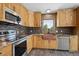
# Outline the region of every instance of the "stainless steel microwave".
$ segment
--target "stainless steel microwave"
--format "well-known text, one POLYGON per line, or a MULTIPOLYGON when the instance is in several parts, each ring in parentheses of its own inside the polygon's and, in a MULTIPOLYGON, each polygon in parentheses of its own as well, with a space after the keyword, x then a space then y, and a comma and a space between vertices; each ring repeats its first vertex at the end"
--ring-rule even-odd
POLYGON ((13 13, 11 13, 7 11, 5 11, 5 19, 11 21, 16 22, 17 20, 17 16, 12 14, 13 13))

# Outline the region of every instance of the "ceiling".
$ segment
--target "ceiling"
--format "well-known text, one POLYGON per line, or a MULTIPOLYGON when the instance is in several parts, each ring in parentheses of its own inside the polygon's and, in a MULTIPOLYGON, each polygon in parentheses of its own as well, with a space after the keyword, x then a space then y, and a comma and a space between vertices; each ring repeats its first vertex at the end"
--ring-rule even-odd
POLYGON ((50 9, 50 13, 54 13, 59 9, 70 8, 74 7, 78 7, 79 5, 79 3, 25 3, 21 4, 23 5, 28 9, 32 11, 39 11, 43 13, 46 13, 46 10, 49 9, 50 9))

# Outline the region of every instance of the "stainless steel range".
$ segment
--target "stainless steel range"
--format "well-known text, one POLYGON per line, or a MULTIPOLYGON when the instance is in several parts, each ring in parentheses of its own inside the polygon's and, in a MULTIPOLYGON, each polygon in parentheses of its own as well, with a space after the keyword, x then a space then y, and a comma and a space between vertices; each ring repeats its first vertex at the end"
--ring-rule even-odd
POLYGON ((12 42, 13 46, 13 56, 21 56, 25 53, 27 49, 26 40, 26 36, 25 35, 21 35, 17 37, 17 33, 16 30, 0 30, 0 38, 3 38, 1 37, 5 38, 5 41, 9 41, 12 42))
POLYGON ((25 54, 27 49, 26 38, 25 36, 24 38, 20 38, 20 39, 13 42, 13 56, 21 56, 25 54))

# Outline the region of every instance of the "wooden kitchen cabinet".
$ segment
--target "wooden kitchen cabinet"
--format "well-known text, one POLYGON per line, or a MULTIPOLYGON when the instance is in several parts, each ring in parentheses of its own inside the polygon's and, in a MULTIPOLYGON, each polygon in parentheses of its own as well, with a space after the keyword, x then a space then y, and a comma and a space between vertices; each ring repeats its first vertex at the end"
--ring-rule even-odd
POLYGON ((41 27, 41 12, 34 12, 34 27, 41 27))
POLYGON ((28 11, 29 16, 28 17, 28 26, 30 27, 34 27, 34 12, 30 11, 28 11))
POLYGON ((13 23, 15 23, 5 19, 5 11, 9 9, 14 11, 15 10, 14 6, 15 8, 15 4, 13 3, 1 3, 0 6, 0 15, 1 13, 0 17, 0 21, 4 21, 13 23))
POLYGON ((27 24, 28 22, 28 27, 41 27, 41 13, 40 12, 36 12, 28 11, 28 15, 29 13, 27 24))
POLYGON ((41 35, 34 35, 34 48, 48 48, 48 40, 43 40, 41 35))
MULTIPOLYGON (((28 12, 27 8, 26 8, 22 5, 18 3, 4 3, 0 4, 0 15, 1 13, 0 17, 0 21, 4 21, 9 22, 9 20, 6 20, 5 17, 5 9, 9 9, 13 11, 15 12, 13 14, 17 16, 20 16, 21 20, 21 21, 20 25, 27 26, 28 26, 28 21, 27 23, 28 19, 28 12)), ((12 21, 12 23, 13 23, 13 22, 12 21)))
POLYGON ((27 53, 28 53, 32 50, 33 46, 33 36, 28 36, 27 39, 27 53))
POLYGON ((65 9, 57 11, 57 27, 71 27, 76 26, 76 10, 74 9, 65 9))
POLYGON ((78 51, 78 36, 76 35, 71 35, 70 38, 70 52, 73 52, 78 51))
POLYGON ((48 43, 49 44, 48 48, 51 49, 57 49, 57 40, 49 40, 48 43))
POLYGON ((20 11, 17 13, 20 15, 21 19, 21 24, 24 26, 28 26, 28 18, 29 16, 28 11, 24 6, 20 5, 19 8, 20 6, 20 11))
POLYGON ((12 56, 12 44, 7 45, 9 46, 4 47, 1 49, 0 50, 0 56, 12 56))
POLYGON ((57 11, 57 27, 61 26, 65 26, 65 21, 66 23, 65 18, 65 10, 59 10, 61 11, 57 11))
POLYGON ((17 15, 14 13, 16 16, 20 16, 21 20, 20 25, 27 26, 28 16, 28 12, 27 8, 26 8, 22 5, 19 3, 14 3, 9 5, 13 7, 9 9, 11 9, 15 12, 17 13, 17 15), (12 9, 12 8, 13 8, 14 9, 12 9))
POLYGON ((34 41, 33 46, 33 48, 41 48, 42 46, 42 41, 40 40, 42 40, 40 36, 34 35, 33 43, 34 41))
POLYGON ((39 35, 34 35, 34 42, 33 47, 36 48, 48 48, 48 40, 43 40, 41 36, 39 35))
POLYGON ((42 47, 40 48, 44 48, 49 49, 49 44, 48 40, 43 40, 42 38, 42 47))
POLYGON ((57 41, 55 40, 47 40, 43 39, 41 35, 34 35, 33 43, 34 41, 33 46, 33 48, 38 48, 51 49, 56 49, 57 47, 57 41))
POLYGON ((14 11, 15 11, 15 9, 16 3, 4 3, 6 8, 8 8, 14 11))
POLYGON ((5 21, 4 16, 4 10, 3 12, 4 8, 3 6, 5 5, 1 4, 0 4, 0 21, 5 21))

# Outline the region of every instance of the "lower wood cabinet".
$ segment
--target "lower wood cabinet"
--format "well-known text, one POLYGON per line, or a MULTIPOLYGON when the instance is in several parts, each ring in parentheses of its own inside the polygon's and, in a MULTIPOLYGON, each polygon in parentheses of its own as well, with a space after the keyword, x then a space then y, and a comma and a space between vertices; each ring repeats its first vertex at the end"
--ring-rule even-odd
POLYGON ((31 53, 29 52, 33 49, 31 48, 37 48, 50 49, 56 49, 57 47, 57 41, 55 40, 47 40, 43 39, 41 35, 30 35, 32 36, 28 36, 27 39, 27 53, 31 53))
POLYGON ((33 36, 28 36, 27 39, 26 43, 27 41, 27 53, 28 53, 32 50, 33 46, 33 36))
POLYGON ((70 37, 70 52, 73 52, 78 51, 78 36, 77 35, 73 35, 71 36, 70 37))
POLYGON ((42 38, 40 36, 34 35, 33 43, 33 47, 36 48, 42 48, 42 38))
POLYGON ((1 49, 0 50, 0 56, 12 56, 12 44, 7 45, 9 46, 4 47, 1 49))
POLYGON ((55 40, 47 40, 43 39, 41 35, 35 35, 33 41, 33 47, 36 48, 41 48, 52 49, 56 49, 57 47, 57 41, 55 40))
POLYGON ((55 40, 49 40, 48 43, 49 43, 49 47, 47 48, 52 49, 57 49, 57 41, 55 40))

